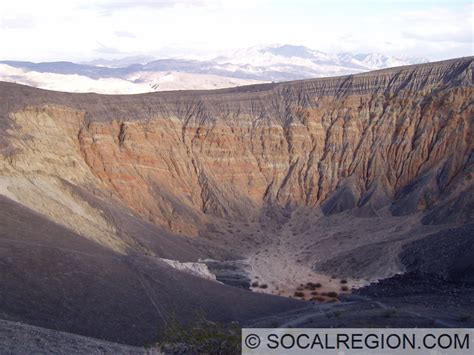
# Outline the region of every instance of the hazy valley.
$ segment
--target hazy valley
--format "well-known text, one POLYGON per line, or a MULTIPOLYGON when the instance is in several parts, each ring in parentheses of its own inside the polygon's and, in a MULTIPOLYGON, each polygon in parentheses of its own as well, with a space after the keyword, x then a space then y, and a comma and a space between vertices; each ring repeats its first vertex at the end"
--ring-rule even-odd
POLYGON ((178 57, 154 59, 148 56, 135 56, 114 60, 100 59, 82 63, 63 62, 42 62, 38 63, 6 60, 0 61, 0 80, 51 90, 70 92, 94 92, 102 94, 133 94, 157 91, 207 89, 215 89, 269 82, 276 82, 301 79, 352 74, 390 67, 427 62, 424 58, 397 58, 375 53, 363 53, 355 54, 346 52, 337 54, 326 53, 302 46, 288 45, 276 45, 272 46, 260 46, 242 49, 226 55, 201 57, 178 57))

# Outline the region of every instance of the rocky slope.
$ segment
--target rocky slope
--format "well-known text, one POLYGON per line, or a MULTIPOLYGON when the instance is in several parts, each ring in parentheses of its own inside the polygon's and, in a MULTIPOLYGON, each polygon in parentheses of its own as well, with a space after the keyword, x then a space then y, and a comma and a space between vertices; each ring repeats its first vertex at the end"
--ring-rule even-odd
MULTIPOLYGON (((6 254, 16 255, 1 264, 2 284, 9 284, 9 293, 0 293, 4 315, 50 327, 61 321, 65 330, 117 340, 135 314, 145 314, 145 304, 188 305, 198 299, 201 306, 219 319, 229 320, 237 313, 248 319, 256 309, 260 314, 302 306, 299 302, 239 291, 176 270, 166 279, 169 267, 158 258, 195 263, 202 259, 227 259, 247 258, 251 277, 268 277, 268 292, 284 287, 288 292, 305 280, 283 278, 285 282, 272 277, 286 270, 316 280, 323 274, 349 278, 353 285, 405 271, 399 255, 405 245, 432 233, 472 221, 473 189, 472 181, 473 147, 473 57, 440 62, 388 69, 358 75, 241 87, 214 91, 184 91, 125 96, 57 93, 8 83, 0 83, 0 187, 2 215, 11 216, 0 230, 6 254), (126 289, 144 288, 149 299, 136 302, 104 335, 98 327, 89 332, 84 326, 67 322, 70 306, 64 303, 56 312, 47 308, 24 313, 24 305, 31 305, 27 290, 36 288, 36 281, 22 278, 34 266, 43 271, 49 289, 36 297, 49 305, 51 294, 69 290, 69 279, 55 267, 49 270, 44 255, 63 265, 74 251, 101 255, 91 271, 83 259, 77 261, 83 285, 99 282, 90 277, 105 267, 119 274, 93 291, 93 303, 85 305, 79 295, 67 293, 70 300, 81 299, 76 307, 87 309, 83 318, 93 322, 95 314, 109 315, 110 307, 99 295, 112 293, 115 304, 121 303, 114 289, 124 282, 120 275, 143 275, 129 284, 126 289), (33 238, 25 228, 35 230, 47 220, 54 225, 54 239, 33 238), (179 296, 183 281, 198 291, 185 297, 179 296), (39 244, 48 251, 45 255, 31 253, 27 246, 39 244), (35 215, 35 225, 17 223, 35 215), (58 250, 56 244, 61 241, 66 244, 58 250), (228 300, 219 297, 227 291, 228 300), (53 282, 48 273, 57 275, 53 282)), ((151 332, 129 334, 128 343, 140 344, 152 337, 151 332)), ((163 321, 158 314, 147 318, 144 327, 163 321)), ((128 290, 122 299, 131 300, 136 296, 128 290)), ((185 318, 186 306, 179 310, 185 318)))
POLYGON ((141 215, 177 233, 193 234, 212 217, 246 218, 259 211, 266 202, 284 205, 322 206, 324 213, 329 214, 356 207, 366 207, 368 214, 394 201, 393 214, 410 213, 433 207, 454 178, 461 180, 469 165, 472 146, 472 59, 468 58, 330 79, 322 79, 208 92, 167 93, 132 96, 65 95, 2 83, 2 123, 12 128, 5 130, 1 166, 4 178, 14 174, 59 177, 71 183, 105 189, 141 215))
POLYGON ((38 214, 0 195, 0 318, 126 344, 139 345, 149 345, 156 342, 160 331, 165 327, 169 316, 174 315, 181 321, 187 321, 194 318, 198 312, 203 312, 209 319, 228 322, 247 320, 282 311, 307 307, 302 302, 254 293, 231 287, 175 269, 156 255, 174 259, 194 258, 207 254, 182 241, 170 238, 124 214, 116 216, 129 225, 129 229, 120 231, 117 236, 141 245, 141 252, 128 249, 126 253, 101 245, 57 224, 38 214))
POLYGON ((161 353, 157 350, 128 346, 66 333, 9 321, 0 320, 0 353, 5 354, 23 354, 27 353, 44 354, 100 354, 157 355, 161 353))

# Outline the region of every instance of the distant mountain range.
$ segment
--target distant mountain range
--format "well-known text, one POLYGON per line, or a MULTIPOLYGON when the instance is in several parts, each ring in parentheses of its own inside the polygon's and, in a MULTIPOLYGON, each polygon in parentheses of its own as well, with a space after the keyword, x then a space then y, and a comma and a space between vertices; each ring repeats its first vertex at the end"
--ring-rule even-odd
POLYGON ((193 89, 212 89, 275 81, 283 81, 350 74, 396 66, 427 62, 425 58, 396 58, 377 53, 361 54, 343 53, 331 54, 307 48, 303 46, 285 45, 253 47, 237 51, 231 55, 205 59, 175 58, 157 59, 147 56, 139 56, 111 60, 99 59, 85 63, 59 62, 36 63, 23 61, 0 61, 0 80, 19 83, 52 90, 78 92, 94 92, 110 94, 127 93, 137 93, 153 91, 193 89))

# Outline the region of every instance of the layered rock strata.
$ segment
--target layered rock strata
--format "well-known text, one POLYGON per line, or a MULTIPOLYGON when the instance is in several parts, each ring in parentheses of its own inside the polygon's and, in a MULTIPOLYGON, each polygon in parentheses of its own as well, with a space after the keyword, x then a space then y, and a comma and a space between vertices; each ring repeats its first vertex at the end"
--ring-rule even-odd
MULTIPOLYGON (((3 134, 0 162, 4 193, 22 201, 18 176, 35 179, 46 194, 55 188, 45 185, 58 178, 90 188, 105 190, 143 217, 178 234, 193 235, 213 217, 245 219, 258 212, 263 204, 321 206, 326 215, 357 207, 364 207, 371 213, 398 200, 392 209, 395 215, 433 208, 453 180, 461 175, 471 176, 473 98, 472 79, 472 57, 448 61, 397 68, 350 76, 254 86, 214 91, 173 92, 126 96, 55 93, 2 82, 0 90, 3 134), (404 200, 407 190, 411 191, 409 198, 404 200)), ((114 231, 96 216, 94 222, 105 238, 114 231)), ((42 207, 26 201, 27 205, 54 217, 54 204, 42 207)), ((75 206, 76 215, 87 213, 75 206)), ((64 220, 63 225, 72 226, 75 222, 64 220)))

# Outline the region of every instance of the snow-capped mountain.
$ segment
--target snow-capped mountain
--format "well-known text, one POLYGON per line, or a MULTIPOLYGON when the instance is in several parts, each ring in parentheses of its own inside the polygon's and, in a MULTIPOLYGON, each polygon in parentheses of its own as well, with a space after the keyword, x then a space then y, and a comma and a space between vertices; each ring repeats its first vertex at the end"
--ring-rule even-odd
POLYGON ((396 66, 427 62, 427 59, 413 58, 396 58, 377 53, 361 54, 343 53, 333 54, 311 49, 303 46, 285 45, 274 45, 272 46, 260 46, 239 50, 233 53, 203 60, 182 58, 160 59, 148 61, 151 57, 141 56, 110 60, 101 59, 80 64, 69 62, 57 62, 39 63, 12 61, 0 61, 0 80, 16 82, 47 89, 77 92, 94 92, 111 94, 124 93, 136 93, 167 90, 194 89, 212 89, 274 81, 282 81, 352 74, 372 70, 396 66))
POLYGON ((113 68, 117 68, 126 67, 135 64, 145 64, 156 59, 152 56, 143 55, 141 56, 130 56, 122 58, 114 59, 105 59, 101 58, 85 62, 79 63, 82 64, 96 66, 108 67, 113 68))
POLYGON ((428 60, 421 58, 399 58, 387 56, 379 53, 361 54, 344 53, 332 54, 310 49, 304 46, 284 45, 277 45, 264 47, 253 47, 238 51, 229 56, 224 56, 213 59, 221 68, 225 68, 230 71, 244 72, 250 77, 256 79, 276 81, 343 75, 384 68, 405 65, 427 62, 428 60))
POLYGON ((398 58, 394 57, 390 57, 379 53, 362 54, 358 54, 354 55, 350 53, 342 53, 338 55, 340 61, 348 65, 352 65, 373 70, 385 68, 392 67, 428 62, 428 60, 423 58, 406 58, 402 57, 398 58))

